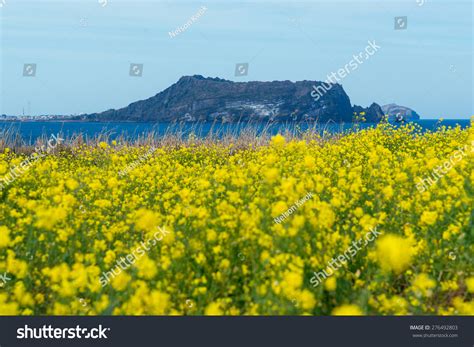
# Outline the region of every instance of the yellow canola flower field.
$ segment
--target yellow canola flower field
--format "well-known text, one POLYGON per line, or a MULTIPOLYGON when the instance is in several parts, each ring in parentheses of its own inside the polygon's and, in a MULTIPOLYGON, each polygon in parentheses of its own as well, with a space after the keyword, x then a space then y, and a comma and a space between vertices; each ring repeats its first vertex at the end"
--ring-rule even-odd
MULTIPOLYGON (((78 146, 46 155, 0 191, 0 315, 392 315, 397 314, 474 315, 473 241, 474 237, 474 133, 472 125, 468 129, 442 128, 437 131, 422 133, 412 125, 395 128, 385 125, 323 140, 317 137, 290 140, 278 134, 265 145, 248 145, 245 149, 223 144, 149 147, 128 146, 113 142, 78 146), (374 227, 382 234, 362 248, 317 287, 309 280, 374 227), (435 181, 431 172, 452 158, 454 153, 458 155, 435 181), (432 177, 431 183, 419 186, 425 177, 432 177)), ((0 178, 26 157, 6 149, 0 156, 0 178)))

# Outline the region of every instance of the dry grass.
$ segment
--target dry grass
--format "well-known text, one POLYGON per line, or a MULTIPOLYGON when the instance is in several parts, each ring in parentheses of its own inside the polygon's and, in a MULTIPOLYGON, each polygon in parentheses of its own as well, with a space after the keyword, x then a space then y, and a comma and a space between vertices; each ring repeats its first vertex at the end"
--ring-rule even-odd
MULTIPOLYGON (((104 130, 92 136, 82 133, 77 133, 67 136, 62 132, 58 134, 44 134, 35 140, 22 138, 18 129, 12 126, 0 130, 0 152, 8 148, 15 153, 31 154, 35 149, 47 144, 52 135, 58 136, 64 139, 58 149, 68 151, 83 145, 95 146, 102 142, 111 143, 114 139, 119 146, 136 147, 147 146, 175 148, 203 145, 217 145, 227 146, 231 144, 235 150, 251 147, 256 147, 268 144, 271 136, 275 134, 274 128, 277 124, 273 122, 259 123, 238 122, 231 125, 214 122, 208 129, 205 123, 178 123, 170 124, 164 132, 153 128, 146 132, 133 136, 123 133, 118 134, 112 130, 104 130)), ((335 132, 329 130, 331 123, 324 124, 315 122, 298 124, 290 123, 282 123, 278 124, 278 132, 289 140, 294 139, 309 141, 313 140, 323 142, 336 139, 344 134, 342 126, 335 132)))

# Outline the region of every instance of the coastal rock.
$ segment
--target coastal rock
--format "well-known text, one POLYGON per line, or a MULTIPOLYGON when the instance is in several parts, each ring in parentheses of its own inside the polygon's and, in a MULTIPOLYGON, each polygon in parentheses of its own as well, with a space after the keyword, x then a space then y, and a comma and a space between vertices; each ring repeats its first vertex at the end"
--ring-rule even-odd
POLYGON ((365 112, 364 118, 366 119, 366 122, 372 123, 376 123, 380 122, 383 118, 384 117, 384 113, 381 107, 376 103, 372 103, 368 108, 364 108, 360 106, 356 105, 354 105, 353 110, 354 113, 360 114, 361 112, 365 112))
POLYGON ((261 82, 235 82, 218 78, 206 78, 199 75, 182 77, 179 81, 160 93, 148 99, 135 102, 124 108, 81 116, 80 119, 96 121, 211 121, 230 122, 254 120, 275 121, 299 121, 303 120, 325 122, 352 122, 352 109, 350 100, 340 84, 333 84, 317 101, 311 94, 315 87, 320 86, 322 82, 312 81, 301 81, 297 82, 285 81, 261 82))
POLYGON ((415 121, 420 119, 420 116, 413 110, 407 107, 398 105, 394 103, 382 106, 382 109, 385 115, 388 115, 388 119, 390 122, 411 121, 415 121))

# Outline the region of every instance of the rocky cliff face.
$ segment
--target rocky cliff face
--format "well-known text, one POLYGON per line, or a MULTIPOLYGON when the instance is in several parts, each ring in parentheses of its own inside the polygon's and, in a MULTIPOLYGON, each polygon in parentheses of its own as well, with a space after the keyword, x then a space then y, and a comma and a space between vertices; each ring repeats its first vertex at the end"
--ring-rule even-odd
POLYGON ((196 75, 182 77, 179 81, 162 92, 146 100, 135 102, 125 108, 87 115, 83 119, 102 121, 116 121, 120 120, 133 121, 227 121, 231 122, 253 120, 293 121, 308 120, 323 122, 331 121, 338 122, 352 122, 353 110, 348 96, 340 84, 333 84, 327 92, 317 100, 310 95, 314 87, 320 86, 322 82, 308 81, 293 82, 287 81, 261 82, 234 82, 217 78, 206 78, 196 75))

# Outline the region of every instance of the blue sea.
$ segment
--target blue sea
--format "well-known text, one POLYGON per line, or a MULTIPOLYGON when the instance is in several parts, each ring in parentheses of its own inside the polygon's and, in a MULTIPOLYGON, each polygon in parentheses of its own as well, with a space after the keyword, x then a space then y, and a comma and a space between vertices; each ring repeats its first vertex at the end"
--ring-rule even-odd
MULTIPOLYGON (((155 136, 162 136, 169 133, 176 134, 184 138, 192 134, 198 137, 204 137, 210 134, 218 137, 230 133, 237 135, 245 129, 252 129, 258 134, 264 132, 272 134, 283 133, 287 131, 304 131, 312 127, 320 132, 340 133, 354 129, 355 124, 349 123, 338 124, 334 123, 278 123, 228 123, 224 124, 218 123, 146 123, 124 122, 67 122, 45 121, 20 121, 16 122, 6 121, 0 121, 0 138, 4 137, 7 131, 13 131, 21 135, 23 141, 30 144, 35 142, 38 137, 48 137, 52 134, 61 134, 65 139, 81 134, 86 138, 95 138, 100 135, 107 135, 111 140, 121 136, 132 140, 149 134, 153 132, 155 136)), ((470 119, 456 120, 427 120, 415 121, 425 130, 435 130, 440 126, 454 126, 459 125, 464 128, 470 125, 470 119)), ((372 123, 359 124, 360 129, 377 126, 372 123)))

